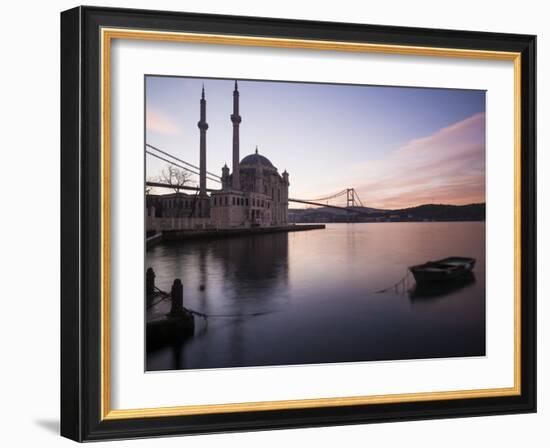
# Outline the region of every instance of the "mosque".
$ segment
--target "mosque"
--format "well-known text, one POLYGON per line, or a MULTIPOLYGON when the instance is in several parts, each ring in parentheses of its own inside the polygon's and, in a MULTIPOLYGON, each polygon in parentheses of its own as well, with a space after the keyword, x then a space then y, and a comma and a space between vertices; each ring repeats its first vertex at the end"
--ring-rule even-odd
POLYGON ((206 160, 207 145, 206 140, 208 125, 206 118, 206 103, 204 86, 200 101, 200 118, 198 126, 200 132, 199 147, 200 158, 199 169, 199 188, 196 194, 176 193, 161 195, 148 194, 146 199, 147 215, 147 231, 183 230, 188 229, 223 229, 280 226, 288 225, 288 199, 289 175, 285 170, 281 175, 269 159, 259 153, 257 146, 255 152, 240 159, 240 149, 239 128, 242 120, 239 111, 239 93, 237 81, 235 81, 233 96, 233 112, 230 116, 233 129, 232 142, 232 172, 226 164, 221 168, 221 180, 222 186, 220 190, 207 190, 206 181, 207 177, 206 160))

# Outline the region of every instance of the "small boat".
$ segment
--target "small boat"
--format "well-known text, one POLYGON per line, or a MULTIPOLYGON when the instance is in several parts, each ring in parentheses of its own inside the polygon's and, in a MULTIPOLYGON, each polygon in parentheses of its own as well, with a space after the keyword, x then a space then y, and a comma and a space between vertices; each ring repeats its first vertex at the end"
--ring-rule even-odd
POLYGON ((470 275, 475 265, 476 261, 474 258, 460 257, 450 257, 435 261, 429 261, 426 263, 409 267, 409 269, 413 275, 417 284, 428 283, 446 282, 470 275))

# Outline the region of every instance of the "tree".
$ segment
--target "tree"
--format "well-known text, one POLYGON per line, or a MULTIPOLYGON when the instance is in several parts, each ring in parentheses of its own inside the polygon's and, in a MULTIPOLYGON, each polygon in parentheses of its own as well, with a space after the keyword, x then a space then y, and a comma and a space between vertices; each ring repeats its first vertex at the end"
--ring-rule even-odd
POLYGON ((162 183, 168 184, 173 188, 176 193, 179 193, 183 186, 189 182, 191 176, 190 172, 180 169, 171 165, 169 165, 162 170, 158 180, 162 183))

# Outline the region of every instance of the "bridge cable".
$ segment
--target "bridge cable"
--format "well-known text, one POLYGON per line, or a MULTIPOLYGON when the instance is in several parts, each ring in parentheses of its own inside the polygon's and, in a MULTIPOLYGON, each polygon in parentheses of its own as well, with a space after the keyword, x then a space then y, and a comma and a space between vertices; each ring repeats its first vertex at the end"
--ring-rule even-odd
MULTIPOLYGON (((170 164, 192 173, 200 176, 200 173, 197 172, 176 163, 156 154, 146 150, 145 152, 150 155, 154 157, 164 161, 170 164)), ((207 179, 216 182, 221 183, 221 180, 217 179, 218 178, 213 178, 209 176, 206 176, 207 179)))
MULTIPOLYGON (((148 147, 157 151, 178 161, 179 162, 189 166, 195 169, 200 170, 200 168, 196 166, 177 157, 176 157, 169 153, 160 149, 160 148, 154 146, 147 143, 145 145, 148 147)), ((221 179, 220 176, 219 176, 208 171, 206 171, 207 174, 219 179, 221 179)))
POLYGON ((332 199, 343 195, 345 194, 347 190, 345 189, 338 192, 324 197, 312 199, 300 199, 300 200, 305 202, 308 201, 312 202, 326 200, 332 199))

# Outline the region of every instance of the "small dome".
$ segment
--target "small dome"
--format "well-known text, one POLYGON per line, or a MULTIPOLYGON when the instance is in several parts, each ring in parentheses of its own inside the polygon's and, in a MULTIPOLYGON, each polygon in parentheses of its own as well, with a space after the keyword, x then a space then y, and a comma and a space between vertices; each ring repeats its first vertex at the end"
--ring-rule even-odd
POLYGON ((240 165, 251 165, 253 166, 260 165, 267 168, 275 168, 268 158, 264 156, 259 154, 257 148, 254 154, 248 155, 241 160, 240 165))

